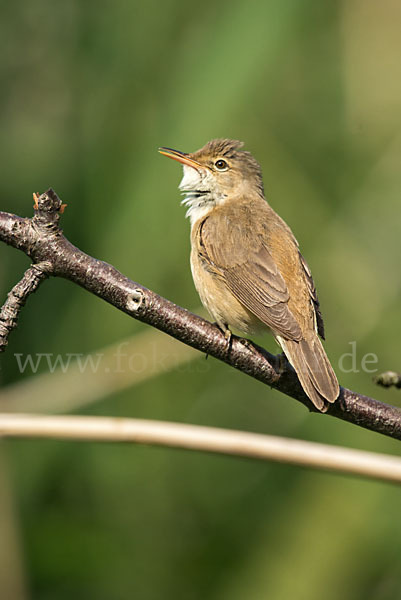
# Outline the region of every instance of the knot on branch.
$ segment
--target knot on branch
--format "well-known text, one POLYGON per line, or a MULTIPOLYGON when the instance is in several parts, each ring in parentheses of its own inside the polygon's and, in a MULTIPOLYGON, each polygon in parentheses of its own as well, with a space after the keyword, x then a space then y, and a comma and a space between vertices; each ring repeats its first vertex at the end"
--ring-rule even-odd
POLYGON ((64 211, 66 204, 62 204, 61 200, 53 189, 49 188, 47 191, 40 195, 35 193, 33 194, 34 202, 34 216, 32 220, 32 225, 43 232, 49 233, 60 234, 62 233, 59 227, 60 216, 64 211))
POLYGON ((129 312, 138 312, 142 307, 145 303, 145 296, 144 291, 138 288, 129 295, 127 299, 126 307, 129 312))

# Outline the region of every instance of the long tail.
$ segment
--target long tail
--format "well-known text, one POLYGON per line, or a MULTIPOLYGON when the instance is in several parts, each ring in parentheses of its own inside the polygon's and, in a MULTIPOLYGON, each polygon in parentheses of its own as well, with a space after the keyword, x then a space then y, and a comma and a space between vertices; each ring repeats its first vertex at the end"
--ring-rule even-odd
POLYGON ((276 338, 283 350, 288 360, 294 368, 304 391, 319 411, 324 412, 327 410, 327 402, 332 403, 338 398, 339 392, 339 386, 337 378, 322 345, 318 336, 313 332, 308 339, 304 339, 299 342, 284 339, 280 335, 276 338))

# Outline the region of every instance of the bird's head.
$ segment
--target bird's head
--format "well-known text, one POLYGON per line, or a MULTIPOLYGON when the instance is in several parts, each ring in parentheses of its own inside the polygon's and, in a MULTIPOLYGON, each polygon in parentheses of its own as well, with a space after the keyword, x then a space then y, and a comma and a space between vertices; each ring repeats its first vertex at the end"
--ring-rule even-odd
POLYGON ((224 139, 216 139, 208 142, 205 146, 193 153, 185 153, 165 147, 159 149, 159 152, 183 164, 184 175, 179 187, 185 196, 183 202, 188 208, 187 214, 193 221, 198 219, 201 212, 205 214, 215 206, 234 199, 245 194, 250 197, 253 192, 263 196, 263 186, 261 170, 259 165, 249 152, 241 150, 243 143, 236 140, 224 139))

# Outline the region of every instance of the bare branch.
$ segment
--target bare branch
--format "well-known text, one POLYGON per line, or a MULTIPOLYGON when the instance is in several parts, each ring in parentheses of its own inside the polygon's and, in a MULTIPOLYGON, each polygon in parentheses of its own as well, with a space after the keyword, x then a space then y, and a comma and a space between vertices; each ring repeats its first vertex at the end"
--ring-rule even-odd
MULTIPOLYGON (((280 360, 263 349, 251 343, 244 344, 243 340, 234 336, 229 350, 224 336, 216 326, 165 299, 123 275, 112 266, 89 256, 71 244, 63 235, 58 226, 59 215, 62 208, 61 201, 52 189, 36 198, 35 214, 32 219, 25 219, 9 214, 0 212, 0 240, 21 250, 31 257, 34 263, 50 262, 52 275, 63 277, 72 281, 133 317, 154 327, 191 346, 220 360, 299 401, 313 411, 313 407, 301 388, 294 370, 288 364, 283 372, 280 360)), ((401 439, 401 409, 383 403, 341 387, 340 399, 328 408, 328 414, 397 439, 401 439)))
POLYGON ((393 482, 401 483, 401 458, 397 457, 286 438, 224 429, 148 420, 107 417, 68 416, 41 416, 29 414, 8 414, 0 416, 0 436, 16 438, 35 438, 114 442, 128 442, 178 448, 285 463, 336 472, 356 475, 393 482))
POLYGON ((386 371, 374 377, 373 381, 377 384, 387 388, 393 386, 401 389, 401 373, 390 371, 386 371))
POLYGON ((36 291, 41 283, 49 274, 51 270, 51 263, 45 261, 40 263, 31 265, 26 271, 21 279, 12 289, 8 295, 7 299, 0 311, 0 352, 4 351, 8 343, 8 337, 12 330, 16 328, 18 321, 19 314, 29 295, 36 291))

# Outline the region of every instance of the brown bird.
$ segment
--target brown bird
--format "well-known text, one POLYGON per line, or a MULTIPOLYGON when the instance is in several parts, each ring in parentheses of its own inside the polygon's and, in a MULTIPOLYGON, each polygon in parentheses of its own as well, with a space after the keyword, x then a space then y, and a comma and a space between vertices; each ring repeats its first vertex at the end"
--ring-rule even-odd
POLYGON ((291 230, 269 205, 265 199, 260 165, 249 152, 241 150, 242 142, 226 139, 217 139, 211 141, 198 151, 188 154, 168 148, 160 148, 161 153, 183 164, 184 175, 179 187, 185 196, 182 203, 188 207, 187 214, 191 223, 191 266, 194 282, 203 304, 229 339, 231 326, 247 334, 268 328, 282 348, 287 358, 295 370, 305 392, 318 410, 325 411, 329 403, 333 403, 339 395, 339 384, 319 338, 324 338, 324 328, 315 287, 308 265, 300 253, 298 244, 291 230))

